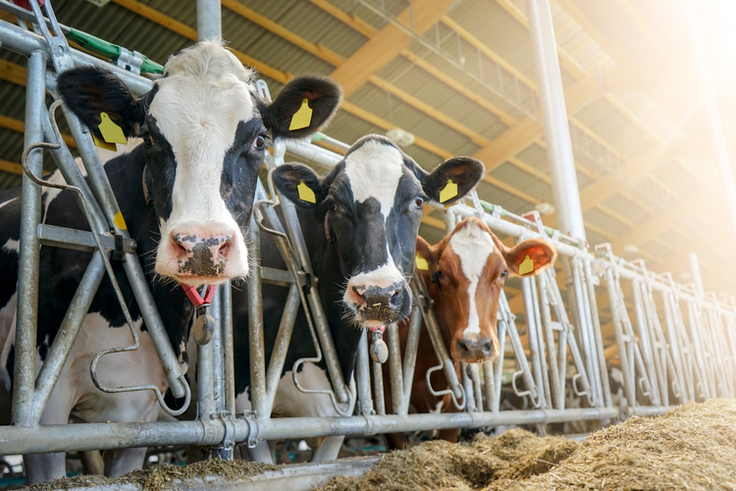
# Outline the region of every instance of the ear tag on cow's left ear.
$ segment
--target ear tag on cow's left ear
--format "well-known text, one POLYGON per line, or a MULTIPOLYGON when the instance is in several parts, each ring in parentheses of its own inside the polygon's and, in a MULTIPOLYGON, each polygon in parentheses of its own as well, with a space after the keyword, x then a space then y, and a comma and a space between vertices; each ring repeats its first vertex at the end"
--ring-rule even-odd
POLYGON ((115 143, 126 144, 127 140, 121 127, 116 124, 112 121, 107 113, 103 112, 100 113, 101 123, 97 126, 105 142, 110 143, 115 143))
POLYGON ((523 276, 530 273, 534 271, 534 262, 529 255, 526 255, 524 260, 520 263, 519 268, 519 274, 523 276))
POLYGON ((312 114, 313 110, 309 107, 307 98, 304 98, 302 102, 301 106, 293 116, 289 128, 290 131, 294 131, 305 128, 309 127, 311 122, 312 114))
POLYGON ((439 199, 440 203, 444 203, 449 200, 457 196, 458 194, 458 187, 456 183, 449 179, 448 179, 446 185, 440 193, 439 199))
POLYGON ((102 139, 97 138, 94 134, 92 134, 93 140, 95 145, 101 148, 109 151, 116 152, 117 148, 115 143, 108 143, 106 142, 102 139))
POLYGON ((416 268, 420 270, 429 270, 429 266, 427 260, 423 258, 417 251, 415 261, 416 259, 416 268))
POLYGON ((301 179, 298 186, 297 185, 298 196, 300 200, 306 202, 314 204, 316 203, 316 197, 314 191, 301 179))

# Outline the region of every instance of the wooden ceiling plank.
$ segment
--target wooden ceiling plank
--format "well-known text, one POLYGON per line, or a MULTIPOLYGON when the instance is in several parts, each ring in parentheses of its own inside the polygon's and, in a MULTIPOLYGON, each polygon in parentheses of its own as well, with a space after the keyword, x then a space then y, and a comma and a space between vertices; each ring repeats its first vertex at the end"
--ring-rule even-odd
MULTIPOLYGON (((361 86, 373 75, 390 62, 412 43, 414 37, 393 23, 389 23, 355 52, 340 66, 333 71, 330 76, 343 87, 346 98, 361 86)), ((396 18, 397 22, 402 24, 408 28, 413 28, 416 33, 421 34, 438 22, 445 13, 446 8, 451 4, 453 0, 415 0, 410 7, 403 10, 396 18)))
POLYGON ((17 163, 8 161, 0 158, 0 171, 18 175, 23 175, 23 169, 21 165, 17 163))

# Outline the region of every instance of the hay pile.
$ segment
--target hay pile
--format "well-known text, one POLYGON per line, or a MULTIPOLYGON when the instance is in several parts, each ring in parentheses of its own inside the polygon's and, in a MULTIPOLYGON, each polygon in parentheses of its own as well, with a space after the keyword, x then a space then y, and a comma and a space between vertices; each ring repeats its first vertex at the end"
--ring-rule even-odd
POLYGON ((519 482, 508 480, 491 482, 485 491, 548 490, 576 489, 585 490, 731 490, 736 489, 736 400, 719 399, 679 407, 659 418, 643 418, 633 417, 622 423, 597 432, 586 440, 574 455, 547 473, 519 482))
POLYGON ((415 490, 551 491, 558 490, 736 490, 736 400, 721 399, 679 407, 658 418, 633 417, 620 424, 599 431, 580 444, 557 437, 538 437, 522 430, 511 430, 495 438, 481 437, 469 444, 455 445, 440 441, 430 442, 403 452, 392 452, 361 478, 338 477, 319 489, 324 491, 415 490))
POLYGON ((43 491, 107 485, 116 485, 133 484, 138 485, 141 489, 154 491, 177 488, 174 480, 203 478, 207 476, 215 476, 227 480, 234 480, 262 473, 266 471, 281 469, 273 465, 241 461, 227 462, 215 459, 211 459, 184 466, 165 464, 155 465, 143 470, 138 470, 120 478, 109 478, 101 476, 77 476, 70 478, 64 478, 36 484, 25 489, 33 491, 43 491))
POLYGON ((445 490, 467 491, 480 489, 491 481, 499 479, 521 479, 543 472, 572 454, 579 444, 561 437, 540 437, 521 429, 513 429, 497 437, 490 437, 480 434, 470 443, 454 444, 439 440, 425 443, 404 451, 395 451, 384 456, 373 468, 360 478, 341 476, 314 490, 327 491, 359 491, 379 489, 388 491, 445 490))

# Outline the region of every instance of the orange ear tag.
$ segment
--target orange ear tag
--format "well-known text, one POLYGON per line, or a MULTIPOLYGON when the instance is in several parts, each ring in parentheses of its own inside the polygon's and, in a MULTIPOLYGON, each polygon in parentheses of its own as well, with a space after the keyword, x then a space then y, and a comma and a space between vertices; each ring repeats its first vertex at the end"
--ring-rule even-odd
POLYGON ((534 262, 529 255, 526 255, 524 260, 520 263, 519 268, 519 274, 523 276, 530 273, 534 271, 534 262))
POLYGON ((297 111, 293 116, 289 127, 289 131, 293 131, 309 127, 311 122, 312 114, 313 110, 308 106, 308 99, 304 98, 300 107, 297 111))
POLYGON ((416 268, 420 270, 429 270, 429 266, 427 260, 424 258, 418 253, 416 253, 416 258, 415 256, 416 264, 416 268))

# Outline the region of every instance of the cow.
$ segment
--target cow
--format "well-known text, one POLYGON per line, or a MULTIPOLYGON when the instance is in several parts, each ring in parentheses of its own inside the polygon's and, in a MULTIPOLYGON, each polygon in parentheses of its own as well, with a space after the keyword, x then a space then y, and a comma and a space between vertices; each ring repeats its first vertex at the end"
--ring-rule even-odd
MULTIPOLYGON (((417 263, 416 274, 423 279, 433 303, 433 309, 445 343, 455 364, 455 369, 460 377, 460 362, 477 363, 494 360, 500 354, 497 333, 497 316, 500 294, 508 274, 519 276, 534 276, 555 263, 556 251, 548 242, 541 239, 527 239, 508 249, 480 218, 470 217, 458 223, 454 229, 437 244, 431 245, 419 236, 416 245, 417 263)), ((423 323, 420 333, 410 403, 418 413, 458 411, 448 396, 443 398, 432 395, 426 381, 427 371, 438 363, 427 329, 423 323)), ((440 370, 431 374, 431 385, 435 391, 448 389, 448 383, 440 370)), ((408 444, 404 434, 395 433, 388 435, 389 447, 404 449, 408 444)), ((399 323, 399 334, 402 353, 406 350, 410 319, 399 323)), ((439 438, 457 443, 458 429, 439 430, 439 438)), ((384 382, 388 385, 390 378, 387 363, 384 367, 384 382)), ((391 391, 386 390, 387 407, 391 407, 391 391)))
MULTIPOLYGON (((174 351, 183 367, 187 365, 186 345, 194 308, 181 286, 201 287, 247 276, 250 261, 242 231, 249 221, 258 174, 263 164, 267 137, 302 138, 329 121, 340 104, 342 91, 334 82, 319 76, 301 76, 289 82, 271 104, 257 95, 254 80, 255 72, 244 67, 218 40, 201 42, 171 57, 150 91, 138 99, 108 69, 81 65, 58 75, 58 90, 65 103, 98 140, 106 138, 99 130, 103 114, 121 129, 124 137, 141 137, 143 144, 107 162, 104 167, 140 259, 174 351), (312 111, 311 118, 294 127, 290 120, 306 104, 312 111)), ((89 373, 90 359, 103 349, 131 344, 131 338, 109 280, 103 279, 40 421, 41 425, 74 422, 153 421, 158 413, 156 398, 150 390, 113 395, 101 392, 92 383, 89 373)), ((0 190, 0 318, 0 424, 10 423, 9 403, 13 379, 18 250, 21 196, 20 189, 0 190)), ((90 253, 45 247, 41 249, 37 357, 37 371, 43 361, 89 260, 90 253)), ((136 351, 102 357, 98 366, 99 382, 110 387, 155 384, 164 393, 168 384, 120 263, 115 262, 114 269, 140 337, 141 347, 136 351)), ((70 191, 44 191, 42 223, 84 230, 90 230, 70 191)), ((64 453, 25 456, 29 483, 65 476, 64 453)), ((145 448, 112 450, 105 455, 105 474, 119 476, 143 465, 145 448)))
MULTIPOLYGON (((319 294, 339 358, 344 381, 352 381, 358 344, 363 328, 399 321, 410 314, 411 296, 408 280, 413 273, 416 241, 425 203, 429 200, 449 204, 461 198, 474 187, 484 172, 483 163, 468 157, 450 158, 428 173, 388 138, 378 135, 367 135, 356 142, 335 167, 320 177, 308 166, 292 163, 282 165, 273 170, 272 179, 282 196, 295 203, 312 266, 319 283, 319 294), (307 186, 312 193, 303 193, 303 186, 307 186)), ((273 408, 273 417, 339 416, 327 395, 301 393, 293 383, 292 366, 297 359, 316 355, 304 314, 300 310, 273 408)), ((243 291, 233 291, 236 363, 235 370, 238 413, 250 407, 248 388, 250 379, 247 294, 243 291)), ((264 284, 263 295, 266 357, 268 362, 287 295, 286 288, 264 284)), ((308 389, 330 389, 324 361, 317 363, 304 363, 298 375, 301 384, 308 389)), ((312 461, 335 459, 344 437, 334 436, 318 440, 312 461)), ((285 270, 285 266, 268 235, 262 234, 262 265, 285 270)), ((251 456, 255 460, 270 461, 272 457, 263 441, 251 456)), ((352 412, 351 403, 344 403, 340 412, 352 412)), ((351 382, 352 403, 355 399, 354 386, 351 382)))

